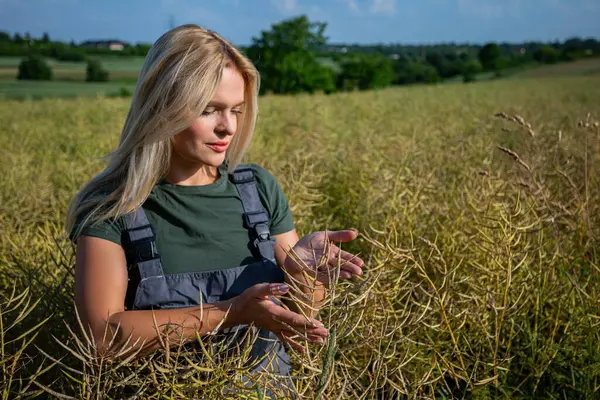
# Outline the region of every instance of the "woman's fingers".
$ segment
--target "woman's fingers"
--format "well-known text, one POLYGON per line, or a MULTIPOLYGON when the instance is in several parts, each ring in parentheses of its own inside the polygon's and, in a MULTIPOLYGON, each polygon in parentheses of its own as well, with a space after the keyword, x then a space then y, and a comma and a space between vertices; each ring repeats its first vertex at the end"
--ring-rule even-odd
POLYGON ((362 273, 362 268, 364 265, 364 261, 357 256, 351 253, 342 250, 334 246, 330 251, 330 255, 328 261, 329 265, 335 267, 339 266, 341 270, 346 270, 354 274, 361 275, 362 273))
POLYGON ((352 277, 353 275, 352 273, 344 270, 340 272, 340 278, 344 279, 348 279, 352 277))
POLYGON ((277 330, 283 330, 296 331, 302 334, 306 334, 309 333, 315 335, 324 336, 328 336, 328 331, 321 322, 315 319, 308 320, 304 316, 285 309, 281 307, 278 307, 273 310, 273 319, 278 323, 282 325, 281 329, 277 330))
POLYGON ((337 248, 332 248, 330 252, 329 261, 341 265, 345 265, 349 264, 354 265, 360 268, 364 267, 364 261, 358 256, 348 252, 340 249, 336 247, 337 248))
POLYGON ((319 335, 315 335, 310 333, 305 334, 305 335, 292 331, 285 330, 281 332, 287 335, 285 336, 296 341, 308 341, 312 343, 322 344, 325 343, 325 338, 319 335))
POLYGON ((268 284, 270 283, 262 283, 254 285, 247 289, 244 293, 248 296, 252 298, 265 298, 271 295, 284 295, 290 289, 286 284, 276 283, 268 284))
POLYGON ((362 275, 363 272, 361 268, 355 265, 351 264, 347 264, 340 267, 340 269, 341 272, 347 272, 351 274, 352 275, 362 275))
POLYGON ((330 282, 335 275, 334 271, 338 268, 340 269, 339 278, 346 279, 350 278, 354 275, 363 275, 362 267, 364 266, 364 262, 359 257, 335 247, 331 249, 330 254, 326 268, 321 268, 318 279, 323 282, 330 282))
POLYGON ((328 239, 332 242, 349 242, 354 240, 358 236, 358 232, 353 230, 342 230, 338 231, 326 231, 325 233, 328 239))
POLYGON ((337 257, 341 258, 342 262, 350 262, 358 266, 364 266, 364 261, 359 257, 356 255, 340 249, 336 247, 337 251, 336 257, 337 257))
MULTIPOLYGON (((334 283, 335 279, 334 269, 332 269, 328 272, 324 271, 319 272, 317 276, 318 281, 323 283, 330 284, 334 283)), ((352 277, 353 275, 352 273, 344 270, 340 270, 339 274, 339 278, 344 279, 348 279, 352 277)))

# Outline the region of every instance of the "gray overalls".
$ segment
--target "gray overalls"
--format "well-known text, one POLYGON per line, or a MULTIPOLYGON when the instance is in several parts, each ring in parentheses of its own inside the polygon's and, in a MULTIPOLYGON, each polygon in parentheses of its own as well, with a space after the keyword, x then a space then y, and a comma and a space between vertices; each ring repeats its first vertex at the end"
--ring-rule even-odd
MULTIPOLYGON (((260 261, 227 269, 191 273, 165 274, 157 250, 154 231, 141 207, 125 216, 126 236, 123 245, 127 258, 129 282, 126 299, 127 309, 162 309, 179 308, 200 305, 200 295, 204 304, 223 301, 239 295, 248 288, 259 283, 275 283, 284 282, 284 273, 276 264, 274 252, 275 241, 271 236, 269 230, 269 216, 262 204, 259 196, 253 171, 241 164, 230 176, 236 186, 242 202, 244 226, 249 230, 249 236, 255 255, 260 261)), ((252 359, 256 360, 263 359, 254 369, 258 370, 265 369, 274 374, 288 376, 291 370, 290 360, 282 344, 274 333, 261 329, 258 332, 258 337, 250 352, 252 359)), ((248 329, 247 325, 240 325, 220 332, 231 337, 242 338, 248 329)))

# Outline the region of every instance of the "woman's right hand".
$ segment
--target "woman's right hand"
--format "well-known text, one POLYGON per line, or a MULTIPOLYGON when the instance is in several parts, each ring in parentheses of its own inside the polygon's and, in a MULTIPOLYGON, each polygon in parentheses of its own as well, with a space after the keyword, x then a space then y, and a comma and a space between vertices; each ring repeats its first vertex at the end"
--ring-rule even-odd
POLYGON ((305 348, 294 340, 300 338, 316 343, 324 344, 324 338, 328 337, 328 332, 321 322, 315 319, 308 319, 301 315, 285 309, 269 298, 271 296, 280 296, 286 294, 289 289, 288 285, 277 283, 264 283, 255 285, 247 289, 240 295, 232 299, 232 311, 235 321, 241 324, 248 324, 252 323, 256 326, 273 332, 283 341, 288 343, 297 350, 303 352, 305 348))

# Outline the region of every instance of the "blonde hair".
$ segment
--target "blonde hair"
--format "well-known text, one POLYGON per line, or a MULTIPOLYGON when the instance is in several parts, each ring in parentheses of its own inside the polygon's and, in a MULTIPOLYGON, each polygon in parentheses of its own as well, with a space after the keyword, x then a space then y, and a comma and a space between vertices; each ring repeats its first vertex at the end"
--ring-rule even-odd
POLYGON ((245 83, 245 100, 237 131, 232 140, 226 155, 229 172, 240 163, 251 140, 256 121, 260 77, 254 65, 231 44, 214 32, 195 25, 183 25, 165 33, 154 43, 147 56, 139 76, 117 149, 110 154, 107 167, 87 183, 72 200, 67 213, 66 229, 69 233, 83 213, 89 212, 75 234, 75 238, 87 222, 119 217, 141 206, 153 188, 168 172, 171 158, 171 137, 187 128, 201 113, 213 96, 221 78, 223 69, 232 66, 242 75, 245 83))

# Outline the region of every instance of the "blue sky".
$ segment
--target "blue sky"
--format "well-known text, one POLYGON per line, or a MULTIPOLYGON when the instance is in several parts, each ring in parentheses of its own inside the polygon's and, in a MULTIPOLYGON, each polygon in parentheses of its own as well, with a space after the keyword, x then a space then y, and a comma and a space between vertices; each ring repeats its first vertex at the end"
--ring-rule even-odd
POLYGON ((47 31, 53 39, 77 41, 114 38, 132 42, 152 42, 168 29, 173 20, 176 24, 195 23, 213 29, 237 45, 249 44, 253 36, 277 21, 304 13, 312 20, 327 22, 328 26, 326 33, 332 43, 398 43, 417 44, 446 42, 450 41, 476 43, 491 41, 563 40, 571 36, 600 37, 600 0, 0 0, 0 30, 23 33, 29 32, 36 37, 47 31))

